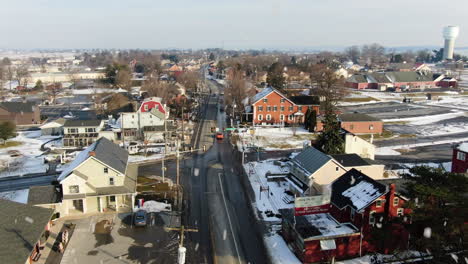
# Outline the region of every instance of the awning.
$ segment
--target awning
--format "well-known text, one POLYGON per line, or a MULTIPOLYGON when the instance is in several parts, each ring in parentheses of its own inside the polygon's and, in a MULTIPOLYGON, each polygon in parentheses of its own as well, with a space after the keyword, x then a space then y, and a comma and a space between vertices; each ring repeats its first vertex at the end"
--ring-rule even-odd
POLYGON ((320 240, 320 246, 322 251, 327 250, 331 250, 336 249, 336 247, 335 240, 333 239, 330 239, 326 240, 320 240))

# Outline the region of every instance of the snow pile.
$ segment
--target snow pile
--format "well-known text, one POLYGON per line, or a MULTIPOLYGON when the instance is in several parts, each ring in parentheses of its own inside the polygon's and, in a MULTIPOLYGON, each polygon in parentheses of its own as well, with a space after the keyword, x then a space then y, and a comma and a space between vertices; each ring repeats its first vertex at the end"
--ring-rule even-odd
POLYGON ((142 209, 148 212, 158 212, 167 211, 171 211, 171 205, 166 203, 159 202, 151 200, 144 202, 142 209))
POLYGON ((279 235, 275 233, 264 237, 265 244, 268 252, 273 263, 274 264, 298 264, 302 263, 293 253, 289 248, 283 238, 279 235))
POLYGON ((20 203, 26 204, 28 199, 29 191, 29 189, 23 189, 21 190, 12 191, 4 192, 0 193, 0 199, 4 199, 20 203))
POLYGON ((301 127, 295 127, 295 136, 294 133, 293 128, 289 127, 280 128, 276 127, 256 127, 253 132, 247 129, 243 130, 239 133, 240 140, 237 143, 241 150, 243 146, 244 147, 249 148, 249 147, 253 148, 258 147, 268 150, 291 149, 296 149, 303 148, 304 143, 316 138, 314 134, 309 132, 301 127))

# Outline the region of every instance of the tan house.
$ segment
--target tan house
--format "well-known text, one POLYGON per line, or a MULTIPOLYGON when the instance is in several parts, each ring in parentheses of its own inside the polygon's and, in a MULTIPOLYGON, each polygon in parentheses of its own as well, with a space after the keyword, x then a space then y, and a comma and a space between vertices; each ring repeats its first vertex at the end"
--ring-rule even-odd
POLYGON ((290 190, 298 196, 325 194, 329 194, 329 187, 332 182, 353 168, 366 174, 373 179, 382 179, 384 174, 384 166, 371 164, 355 154, 328 155, 320 151, 313 147, 307 147, 289 162, 290 173, 286 179, 290 184, 290 190))
POLYGON ((65 171, 62 172, 58 180, 61 185, 63 194, 61 204, 55 208, 62 215, 67 215, 97 212, 114 211, 118 212, 131 210, 134 203, 136 192, 136 188, 137 166, 128 165, 128 152, 105 138, 100 138, 90 146, 81 152, 65 171))
POLYGON ((84 147, 88 146, 94 142, 99 138, 99 133, 104 127, 104 120, 65 120, 63 127, 63 145, 66 147, 84 147))
POLYGON ((35 106, 35 104, 31 102, 0 102, 0 123, 3 122, 10 121, 17 125, 24 125, 39 124, 41 120, 40 119, 40 111, 39 107, 35 106))
POLYGON ((345 153, 349 154, 354 153, 360 156, 360 157, 369 159, 374 160, 375 156, 376 146, 369 142, 351 133, 346 133, 345 138, 345 153))

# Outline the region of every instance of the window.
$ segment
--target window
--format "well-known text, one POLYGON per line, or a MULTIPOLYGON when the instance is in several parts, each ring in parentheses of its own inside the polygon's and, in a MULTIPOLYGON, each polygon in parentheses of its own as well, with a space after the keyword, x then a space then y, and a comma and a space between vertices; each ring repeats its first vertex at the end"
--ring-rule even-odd
POLYGON ((103 170, 105 174, 106 173, 107 175, 108 171, 108 168, 106 166, 103 170))
POLYGON ((271 112, 271 106, 267 106, 267 108, 266 106, 267 112, 271 112))
POLYGON ((115 181, 114 183, 114 177, 110 177, 109 180, 109 185, 114 185, 115 181))
POLYGON ((269 114, 266 115, 266 120, 269 121, 271 120, 271 115, 269 114))
POLYGON ((263 117, 261 114, 259 115, 258 116, 258 120, 261 121, 262 121, 263 117))
POLYGON ((132 115, 132 118, 134 118, 134 115, 132 115))
POLYGON ((397 215, 398 217, 402 217, 404 213, 404 209, 402 208, 397 208, 397 215))
POLYGON ((273 109, 274 112, 278 111, 277 110, 277 106, 274 106, 273 109))
POLYGON ((294 107, 293 106, 289 106, 289 111, 293 111, 294 109, 294 107))
POLYGON ((284 111, 285 109, 284 105, 283 107, 282 105, 280 108, 280 111, 284 111))
POLYGON ((268 101, 267 97, 266 99, 265 97, 263 100, 264 103, 267 103, 268 101))
POLYGON ((85 131, 88 133, 95 133, 96 131, 96 129, 94 128, 85 128, 85 131))
POLYGON ((398 206, 399 202, 399 198, 397 197, 396 196, 393 200, 393 206, 398 206))
POLYGON ((115 196, 109 196, 110 203, 111 202, 115 202, 115 196))
POLYGON ((375 225, 375 211, 371 211, 369 214, 369 224, 373 225, 374 223, 375 225))
POLYGON ((355 210, 353 209, 351 209, 350 216, 351 220, 354 220, 355 216, 355 210))
POLYGON ((285 98, 281 98, 280 101, 282 103, 286 102, 285 101, 285 98))
POLYGON ((147 111, 148 109, 148 104, 145 104, 144 106, 144 110, 147 111))
POLYGON ((78 133, 78 129, 76 128, 68 128, 68 133, 78 133))
POLYGON ((336 167, 336 171, 339 171, 339 167, 336 167))
POLYGON ((72 193, 79 193, 79 186, 77 185, 72 185, 70 186, 69 187, 69 192, 72 193))
POLYGON ((372 126, 371 124, 369 127, 369 130, 373 130, 374 128, 373 124, 372 126))
POLYGON ((381 207, 382 205, 382 203, 383 201, 379 199, 379 200, 376 201, 376 207, 381 207))
POLYGON ((293 115, 288 115, 288 118, 291 122, 294 118, 293 115))
POLYGON ((463 152, 458 151, 457 154, 457 159, 463 161, 465 161, 466 157, 466 154, 463 152))
POLYGON ((304 109, 302 108, 304 107, 300 106, 298 107, 299 111, 302 111, 304 109))
POLYGON ((263 106, 258 106, 258 110, 259 112, 263 111, 263 106))
POLYGON ((282 113, 280 116, 280 120, 283 121, 284 121, 284 115, 282 113))

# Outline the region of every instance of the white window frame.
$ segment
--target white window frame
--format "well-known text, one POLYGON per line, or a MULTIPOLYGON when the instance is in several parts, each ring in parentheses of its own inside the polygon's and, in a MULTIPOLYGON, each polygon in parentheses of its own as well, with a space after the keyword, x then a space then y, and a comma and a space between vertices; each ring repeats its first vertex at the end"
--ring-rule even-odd
POLYGON ((377 211, 370 211, 369 214, 369 223, 370 225, 374 225, 376 221, 376 219, 374 215, 376 212, 377 211))
POLYGON ((399 202, 399 198, 398 197, 394 197, 393 200, 393 206, 398 206, 399 202))
POLYGON ((109 184, 110 186, 114 186, 115 184, 115 178, 113 177, 109 177, 109 184))
POLYGON ((404 208, 397 208, 397 217, 402 217, 404 214, 404 208))
POLYGON ((382 199, 378 199, 376 202, 376 207, 378 208, 382 207, 383 201, 382 199))
POLYGON ((260 113, 261 112, 263 111, 263 106, 258 106, 257 109, 260 113))
POLYGON ((144 104, 144 110, 147 111, 148 111, 148 107, 149 109, 148 104, 144 104))
POLYGON ((271 120, 271 115, 269 114, 266 115, 266 120, 269 121, 271 120))
POLYGON ((291 113, 289 116, 288 114, 288 119, 289 121, 293 121, 294 119, 294 117, 291 113))
POLYGON ((280 106, 280 111, 284 112, 285 111, 285 107, 284 106, 280 106))
POLYGON ((458 151, 457 152, 457 160, 464 161, 466 160, 466 154, 464 152, 458 151))
POLYGON ((266 109, 267 112, 271 112, 272 108, 271 110, 271 106, 267 106, 266 109))
POLYGON ((70 185, 69 188, 69 193, 79 193, 79 185, 70 185), (75 190, 75 186, 76 188, 76 191, 71 191, 74 190, 75 190))
POLYGON ((273 106, 273 112, 277 112, 278 110, 277 106, 275 106, 277 105, 273 106))
POLYGON ((372 123, 370 126, 369 124, 369 129, 372 130, 374 129, 374 127, 372 123))
POLYGON ((283 103, 287 100, 285 98, 281 98, 280 101, 282 103, 283 103))
POLYGON ((284 114, 281 114, 280 117, 280 121, 284 121, 284 114))
POLYGON ((267 97, 266 99, 265 97, 263 100, 264 103, 267 103, 268 101, 267 97))
POLYGON ((294 106, 289 106, 289 111, 294 111, 294 106))
POLYGON ((108 174, 109 170, 108 167, 104 167, 103 169, 103 173, 108 174))
POLYGON ((261 121, 263 120, 263 115, 261 114, 260 113, 257 117, 258 120, 261 121))

